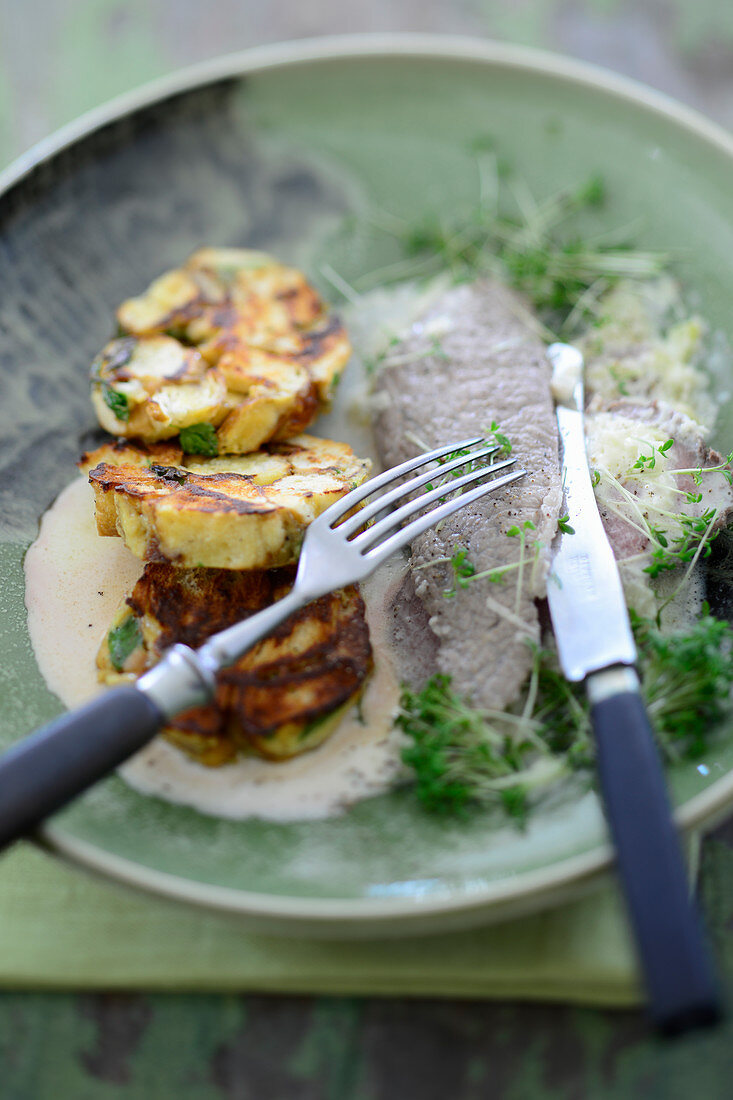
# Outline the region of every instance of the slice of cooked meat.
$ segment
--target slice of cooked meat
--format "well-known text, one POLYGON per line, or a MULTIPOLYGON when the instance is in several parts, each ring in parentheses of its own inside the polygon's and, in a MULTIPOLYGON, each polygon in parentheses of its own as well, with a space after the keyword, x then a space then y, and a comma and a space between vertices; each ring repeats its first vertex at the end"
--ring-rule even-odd
MULTIPOLYGON (((218 674, 215 704, 186 711, 163 730, 167 737, 203 764, 219 765, 241 753, 258 755, 274 760, 287 759, 317 746, 333 731, 342 712, 358 698, 373 663, 363 601, 354 585, 316 600, 293 615, 231 667, 218 674)), ((118 612, 96 658, 100 679, 109 684, 130 681, 156 663, 165 649, 178 641, 196 648, 212 633, 236 623, 283 597, 293 585, 294 568, 246 572, 212 569, 180 569, 161 564, 149 564, 118 612)))
POLYGON ((430 628, 440 643, 436 658, 438 669, 451 676, 457 690, 477 705, 500 709, 515 698, 531 667, 531 653, 526 641, 540 638, 535 598, 544 595, 549 546, 554 536, 561 499, 557 430, 550 388, 550 370, 543 346, 530 327, 526 307, 516 295, 497 282, 487 280, 451 289, 438 301, 393 354, 396 365, 384 365, 377 378, 375 432, 385 465, 394 464, 430 447, 472 435, 489 434, 494 421, 513 444, 513 453, 529 473, 523 481, 458 512, 438 528, 416 539, 411 548, 415 591, 429 615, 430 628), (464 547, 477 572, 518 562, 520 540, 506 536, 514 526, 525 532, 528 562, 518 589, 519 568, 508 572, 502 585, 478 580, 447 600, 444 593, 453 580, 450 565, 432 563, 464 547), (442 333, 436 348, 434 333, 442 333))
POLYGON ((660 402, 640 403, 630 398, 607 405, 602 411, 586 413, 587 444, 590 464, 600 475, 596 493, 605 529, 618 560, 622 562, 651 552, 654 547, 648 535, 647 524, 661 531, 669 543, 684 533, 678 517, 681 513, 695 519, 716 514, 712 530, 725 526, 733 513, 733 488, 723 470, 704 473, 697 484, 693 475, 677 473, 686 470, 696 471, 720 465, 723 457, 707 446, 700 423, 660 402), (635 468, 644 455, 650 460, 635 468), (660 451, 671 438, 674 444, 660 451))
POLYGON ((365 479, 371 463, 357 458, 346 444, 304 435, 282 443, 267 444, 255 454, 212 458, 185 456, 187 461, 162 465, 150 458, 173 457, 172 451, 110 443, 82 457, 81 468, 89 470, 89 479, 95 491, 97 524, 100 535, 121 535, 134 554, 147 561, 171 561, 182 567, 208 567, 234 569, 265 569, 296 561, 306 527, 323 510, 365 479))
POLYGON ((438 638, 431 629, 429 616, 425 606, 415 591, 415 580, 409 568, 385 595, 384 606, 389 609, 391 652, 398 655, 401 680, 414 690, 419 690, 438 669, 437 659, 439 648, 438 638))
POLYGON ((116 314, 122 335, 108 343, 91 366, 92 401, 101 425, 115 435, 154 441, 171 438, 183 432, 182 442, 188 452, 212 454, 245 453, 256 450, 264 441, 286 439, 303 431, 328 404, 351 350, 344 328, 300 272, 281 264, 263 253, 240 249, 205 249, 195 252, 181 268, 164 274, 140 297, 125 301, 116 314))

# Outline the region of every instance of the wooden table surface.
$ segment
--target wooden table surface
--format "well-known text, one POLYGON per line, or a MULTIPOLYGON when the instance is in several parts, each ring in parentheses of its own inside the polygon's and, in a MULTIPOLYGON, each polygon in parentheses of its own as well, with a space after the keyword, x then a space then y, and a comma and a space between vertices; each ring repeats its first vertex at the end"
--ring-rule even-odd
MULTIPOLYGON (((214 995, 46 994, 19 991, 0 995, 0 1099, 5 1100, 206 1100, 220 1097, 235 1100, 514 1100, 677 1100, 726 1098, 733 1094, 733 1024, 665 1046, 649 1036, 639 1013, 452 1001, 214 995)), ((626 73, 691 104, 733 129, 733 4, 728 0, 437 0, 374 0, 358 6, 332 0, 210 0, 0 0, 0 167, 61 124, 118 93, 191 62, 265 42, 324 34, 365 31, 419 31, 460 33, 546 47, 626 73)), ((702 863, 703 899, 733 1004, 733 823, 705 842, 702 863)))

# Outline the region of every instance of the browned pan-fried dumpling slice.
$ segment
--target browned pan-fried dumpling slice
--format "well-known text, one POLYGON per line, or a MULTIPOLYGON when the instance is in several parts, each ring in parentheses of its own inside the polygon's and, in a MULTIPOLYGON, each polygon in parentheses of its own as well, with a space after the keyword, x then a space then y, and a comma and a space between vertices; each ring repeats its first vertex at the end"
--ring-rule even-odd
MULTIPOLYGON (((366 478, 371 463, 356 457, 348 445, 304 435, 285 443, 270 444, 254 454, 207 459, 191 457, 183 464, 164 465, 150 460, 150 449, 140 449, 140 461, 117 464, 113 443, 94 452, 101 462, 90 469, 91 455, 83 458, 96 496, 97 527, 101 535, 120 534, 134 554, 147 561, 170 561, 182 567, 201 566, 232 569, 267 569, 296 561, 306 528, 321 512, 366 478)), ((134 453, 131 447, 123 451, 127 459, 134 453)))
POLYGON ((207 454, 248 453, 270 439, 283 440, 306 429, 328 404, 351 350, 344 328, 301 273, 262 253, 247 250, 206 248, 194 253, 183 267, 157 278, 142 296, 124 302, 117 313, 122 336, 108 343, 92 366, 92 399, 100 424, 115 435, 154 441, 180 436, 185 452, 207 454))
MULTIPOLYGON (((167 737, 202 764, 224 764, 243 752, 281 761, 316 747, 333 731, 343 711, 357 699, 373 663, 363 603, 357 589, 353 586, 320 598, 286 620, 276 631, 218 677, 214 704, 193 709, 176 717, 164 731, 167 737)), ((227 627, 278 600, 292 587, 294 568, 248 572, 208 569, 180 569, 164 564, 149 564, 120 608, 96 657, 100 680, 109 684, 130 681, 155 664, 164 650, 177 641, 197 647, 212 633, 227 627)))
MULTIPOLYGON (((128 441, 124 437, 106 442, 93 450, 84 452, 77 463, 78 469, 87 476, 91 469, 103 463, 114 465, 150 466, 155 465, 171 466, 184 464, 184 455, 179 444, 174 440, 146 444, 140 441, 128 441)), ((195 460, 194 456, 189 456, 195 460)))
POLYGON ((112 434, 152 441, 170 438, 190 427, 205 422, 215 427, 226 417, 229 407, 227 386, 221 375, 211 367, 196 349, 185 347, 169 336, 154 336, 144 339, 125 337, 116 339, 107 344, 92 366, 91 399, 100 424, 112 434))

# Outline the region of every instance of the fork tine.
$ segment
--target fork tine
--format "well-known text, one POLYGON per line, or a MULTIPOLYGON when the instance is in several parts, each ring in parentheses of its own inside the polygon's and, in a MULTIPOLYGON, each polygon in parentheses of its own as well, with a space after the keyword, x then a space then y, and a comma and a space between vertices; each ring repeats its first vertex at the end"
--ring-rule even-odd
MULTIPOLYGON (((513 466, 516 460, 512 458, 491 466, 485 466, 457 478, 449 485, 441 485, 409 501, 401 507, 396 509, 383 519, 356 536, 352 541, 352 545, 361 549, 376 543, 392 529, 417 512, 455 491, 480 479, 491 473, 513 466)), ((342 526, 336 530, 342 531, 342 526)))
MULTIPOLYGON (((330 525, 359 502, 369 496, 375 491, 417 468, 460 449, 468 448, 484 441, 485 436, 477 436, 448 444, 417 456, 365 482, 356 489, 349 492, 347 497, 337 501, 322 512, 314 522, 321 526, 330 525), (342 504, 343 499, 347 499, 346 505, 342 504)), ((467 461, 471 456, 464 456, 467 461)))
MULTIPOLYGON (((488 457, 500 449, 500 445, 493 443, 441 465, 438 470, 430 470, 399 485, 394 489, 375 499, 339 525, 339 531, 345 538, 355 531, 383 509, 388 508, 410 492, 424 485, 434 478, 439 477, 475 460, 488 457)), ((484 467, 486 472, 503 468, 504 463, 484 467)), ((455 486, 444 486, 446 492, 450 492, 455 486)))
POLYGON ((448 501, 415 520, 381 543, 368 549, 363 556, 368 561, 377 563, 409 543, 417 536, 466 505, 476 501, 485 495, 521 478, 526 475, 526 470, 519 470, 485 483, 448 501))

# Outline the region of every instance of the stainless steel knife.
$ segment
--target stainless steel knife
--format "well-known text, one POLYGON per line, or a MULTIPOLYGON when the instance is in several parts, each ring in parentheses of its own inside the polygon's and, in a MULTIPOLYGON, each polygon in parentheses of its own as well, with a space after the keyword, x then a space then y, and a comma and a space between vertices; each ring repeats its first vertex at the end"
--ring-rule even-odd
POLYGON ((596 504, 585 447, 583 361, 580 351, 570 345, 554 343, 549 348, 562 452, 562 473, 568 529, 557 534, 548 581, 548 602, 562 670, 568 680, 585 684, 591 706, 599 781, 648 995, 652 1019, 661 1030, 671 1034, 716 1021, 721 1014, 718 990, 700 919, 691 898, 685 866, 666 791, 663 771, 642 699, 635 665, 637 656, 617 566, 596 504))

